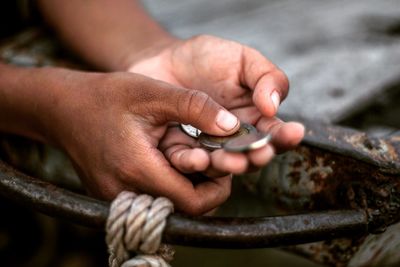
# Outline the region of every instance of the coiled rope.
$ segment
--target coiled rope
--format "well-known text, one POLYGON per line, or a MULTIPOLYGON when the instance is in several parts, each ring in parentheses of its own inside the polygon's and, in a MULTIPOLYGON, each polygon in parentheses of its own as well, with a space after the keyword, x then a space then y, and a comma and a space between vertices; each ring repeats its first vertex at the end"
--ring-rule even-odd
POLYGON ((161 244, 161 237, 166 224, 166 219, 173 211, 173 205, 171 201, 164 197, 154 198, 148 195, 137 195, 132 192, 122 191, 115 199, 112 203, 106 225, 106 240, 109 251, 109 267, 166 267, 170 266, 167 262, 173 259, 173 250, 169 246, 161 244), (130 259, 132 253, 134 257, 130 259))

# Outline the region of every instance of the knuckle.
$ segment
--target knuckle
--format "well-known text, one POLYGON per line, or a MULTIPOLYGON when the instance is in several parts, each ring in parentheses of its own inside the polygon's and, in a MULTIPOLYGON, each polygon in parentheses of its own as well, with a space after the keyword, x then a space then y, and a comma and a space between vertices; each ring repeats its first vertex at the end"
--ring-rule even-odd
POLYGON ((100 188, 100 196, 102 199, 111 200, 115 198, 122 190, 120 186, 116 184, 107 184, 107 186, 103 186, 101 190, 100 188))
POLYGON ((199 34, 192 37, 193 40, 201 42, 208 41, 216 39, 220 39, 216 37, 211 35, 205 34, 199 34))
POLYGON ((192 198, 188 200, 187 200, 185 204, 187 204, 183 207, 183 211, 188 214, 194 216, 198 216, 203 214, 207 211, 205 203, 199 198, 192 198))
POLYGON ((282 70, 278 69, 274 71, 276 76, 275 76, 279 82, 280 86, 282 90, 283 97, 286 97, 287 94, 289 89, 289 81, 288 77, 282 70))
POLYGON ((237 175, 245 173, 248 167, 248 164, 246 163, 241 163, 243 164, 238 164, 232 169, 232 173, 237 175))
POLYGON ((86 183, 86 189, 90 195, 92 195, 105 200, 111 200, 115 198, 119 192, 121 192, 123 187, 122 186, 118 180, 114 179, 114 177, 110 175, 104 174, 98 174, 92 177, 94 177, 94 185, 93 182, 89 183, 86 183))
POLYGON ((200 118, 203 112, 206 108, 206 107, 210 105, 211 99, 206 93, 196 90, 190 90, 185 93, 183 98, 181 98, 181 102, 178 106, 182 107, 181 108, 179 112, 179 116, 183 118, 187 118, 188 119, 187 123, 197 123, 200 118))
POLYGON ((131 161, 129 157, 121 157, 118 161, 118 163, 113 165, 111 172, 115 175, 117 179, 123 182, 128 184, 133 182, 135 179, 135 177, 140 177, 141 173, 140 164, 140 166, 135 165, 137 164, 132 164, 132 159, 131 161))
POLYGON ((213 199, 207 199, 203 197, 193 197, 189 199, 185 200, 185 204, 181 210, 190 215, 195 216, 203 215, 205 213, 217 207, 226 201, 229 197, 231 193, 231 188, 230 183, 226 183, 226 184, 219 186, 217 191, 213 192, 213 199))

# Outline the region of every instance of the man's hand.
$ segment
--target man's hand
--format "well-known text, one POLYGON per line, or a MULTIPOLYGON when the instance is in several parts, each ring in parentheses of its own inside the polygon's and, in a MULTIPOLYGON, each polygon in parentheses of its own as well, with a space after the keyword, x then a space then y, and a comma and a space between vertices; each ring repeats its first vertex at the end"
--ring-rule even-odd
MULTIPOLYGON (((210 36, 199 36, 184 41, 178 40, 172 41, 165 45, 147 49, 128 58, 125 64, 130 72, 139 73, 173 84, 202 91, 234 114, 242 121, 256 125, 259 131, 270 132, 273 136, 272 143, 260 149, 246 154, 230 153, 219 150, 210 153, 200 148, 197 142, 184 134, 177 128, 170 128, 160 145, 166 156, 175 167, 182 172, 189 173, 201 171, 210 176, 218 177, 231 173, 240 173, 265 165, 273 156, 275 151, 280 152, 291 149, 299 143, 303 136, 304 130, 303 126, 297 123, 285 123, 274 117, 282 100, 288 95, 288 81, 286 75, 263 56, 255 50, 237 43, 210 36)), ((200 128, 207 133, 207 128, 200 128)))
POLYGON ((188 179, 173 168, 158 147, 169 126, 170 121, 189 123, 218 135, 232 134, 239 126, 239 122, 227 111, 204 93, 175 86, 137 74, 125 73, 106 74, 77 72, 61 70, 47 70, 47 75, 52 78, 46 91, 52 92, 53 98, 43 102, 50 108, 42 116, 41 123, 51 143, 55 143, 66 151, 71 158, 82 180, 91 193, 108 199, 112 198, 120 191, 127 190, 165 196, 171 199, 179 210, 192 214, 201 214, 216 207, 226 200, 230 193, 230 177, 209 181, 203 181, 194 185, 188 179))

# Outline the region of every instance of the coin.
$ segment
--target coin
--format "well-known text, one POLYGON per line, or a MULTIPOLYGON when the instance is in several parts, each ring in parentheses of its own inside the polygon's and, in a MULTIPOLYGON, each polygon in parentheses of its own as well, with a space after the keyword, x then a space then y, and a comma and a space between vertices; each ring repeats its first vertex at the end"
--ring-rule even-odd
POLYGON ((271 137, 269 134, 265 134, 257 131, 255 127, 249 124, 241 123, 239 130, 235 134, 228 136, 217 136, 209 135, 194 127, 190 125, 181 124, 180 126, 183 131, 188 135, 194 138, 198 138, 201 145, 205 148, 212 151, 216 149, 223 149, 229 152, 245 152, 263 147, 270 141, 271 137))
POLYGON ((199 136, 199 143, 205 148, 209 150, 213 150, 223 148, 224 144, 230 140, 232 140, 241 136, 245 136, 251 133, 257 133, 257 131, 255 127, 249 124, 245 123, 241 123, 241 125, 239 129, 235 134, 228 136, 217 136, 209 135, 205 133, 202 132, 199 136))
POLYGON ((258 149, 264 146, 270 141, 272 135, 259 132, 252 132, 248 134, 236 137, 229 140, 222 145, 223 149, 229 152, 246 152, 252 150, 258 149))
POLYGON ((198 129, 188 124, 180 124, 181 129, 188 135, 195 138, 198 138, 201 133, 201 130, 198 129))

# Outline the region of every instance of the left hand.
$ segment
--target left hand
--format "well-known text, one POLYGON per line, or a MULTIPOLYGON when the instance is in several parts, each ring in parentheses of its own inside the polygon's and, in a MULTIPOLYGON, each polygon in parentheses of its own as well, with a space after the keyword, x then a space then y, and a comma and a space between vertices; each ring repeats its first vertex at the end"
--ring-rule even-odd
POLYGON ((246 153, 228 153, 221 149, 211 152, 206 151, 200 148, 196 140, 187 136, 176 127, 170 127, 159 146, 174 167, 184 173, 203 172, 208 176, 219 177, 229 173, 238 174, 263 166, 271 160, 275 152, 281 152, 294 148, 301 140, 304 134, 304 128, 301 124, 293 122, 285 123, 275 117, 280 103, 285 99, 288 93, 288 80, 285 74, 256 50, 238 43, 210 36, 199 36, 186 40, 174 40, 163 45, 150 48, 130 58, 128 71, 138 73, 176 85, 204 92, 235 115, 242 121, 255 125, 259 131, 271 133, 273 138, 271 143, 260 149, 246 153))

